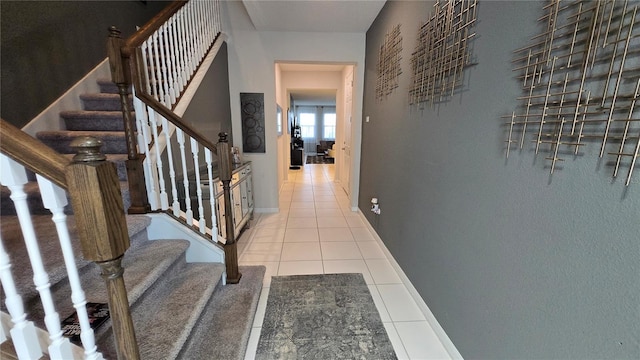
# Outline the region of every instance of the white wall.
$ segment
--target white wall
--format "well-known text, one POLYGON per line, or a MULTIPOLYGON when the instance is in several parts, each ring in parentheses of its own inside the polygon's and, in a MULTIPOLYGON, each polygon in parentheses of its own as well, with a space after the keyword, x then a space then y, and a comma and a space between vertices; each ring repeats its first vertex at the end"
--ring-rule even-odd
POLYGON ((287 121, 288 99, 284 90, 282 87, 282 76, 280 67, 276 63, 275 68, 275 81, 276 103, 282 108, 282 135, 278 136, 276 145, 277 147, 277 184, 278 190, 281 188, 285 180, 287 180, 287 171, 284 169, 288 169, 288 151, 290 139, 287 132, 288 125, 287 121))
MULTIPOLYGON (((254 188, 256 211, 278 211, 278 160, 276 122, 275 61, 356 63, 356 85, 354 91, 355 110, 354 115, 354 128, 360 129, 363 90, 365 43, 366 35, 362 33, 323 33, 301 32, 259 32, 255 30, 241 2, 237 1, 224 1, 223 6, 223 31, 229 35, 228 43, 231 105, 234 145, 242 146, 239 97, 239 92, 259 92, 265 94, 265 112, 266 154, 244 154, 244 159, 252 161, 255 180, 254 188)), ((355 134, 353 146, 359 157, 360 145, 360 134, 355 134)), ((358 175, 354 173, 351 178, 358 185, 358 175)), ((352 200, 357 201, 357 188, 352 200)))

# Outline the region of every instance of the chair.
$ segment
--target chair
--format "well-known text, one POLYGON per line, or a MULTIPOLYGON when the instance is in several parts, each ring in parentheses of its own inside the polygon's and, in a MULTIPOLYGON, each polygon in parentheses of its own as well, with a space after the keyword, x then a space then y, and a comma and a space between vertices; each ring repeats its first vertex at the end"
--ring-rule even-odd
POLYGON ((327 155, 328 152, 332 147, 335 143, 335 141, 331 140, 321 140, 319 144, 317 146, 317 154, 320 155, 327 155))
POLYGON ((330 158, 335 158, 335 142, 331 147, 331 148, 327 150, 327 152, 326 156, 330 158))

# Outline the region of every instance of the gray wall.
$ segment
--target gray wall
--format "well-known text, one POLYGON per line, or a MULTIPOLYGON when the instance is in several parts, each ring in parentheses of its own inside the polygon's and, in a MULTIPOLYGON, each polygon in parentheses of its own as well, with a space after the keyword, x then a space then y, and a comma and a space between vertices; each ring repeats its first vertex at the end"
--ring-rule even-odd
POLYGON ((98 64, 106 58, 106 42, 109 26, 114 25, 121 29, 124 37, 133 33, 136 26, 142 26, 170 2, 164 1, 147 1, 146 4, 139 0, 119 1, 10 1, 2 0, 0 6, 1 117, 19 127, 26 124, 98 64))
POLYGON ((512 155, 507 162, 504 156, 505 128, 500 117, 515 109, 519 86, 511 69, 512 51, 525 45, 540 27, 535 21, 541 14, 542 1, 480 1, 474 53, 478 64, 468 70, 468 88, 448 102, 432 108, 419 109, 408 104, 411 56, 418 28, 431 13, 433 1, 389 1, 367 33, 365 88, 363 116, 370 116, 370 123, 363 122, 360 206, 464 358, 505 359, 626 359, 640 359, 640 169, 636 169, 636 180, 627 190, 621 181, 611 181, 612 169, 592 156, 566 161, 551 178, 542 156, 536 158, 527 150, 512 155), (386 32, 400 22, 403 44, 401 86, 384 101, 375 102, 376 59, 386 32), (378 196, 382 212, 377 220, 369 210, 369 199, 378 196))
POLYGON ((227 44, 225 42, 221 47, 208 70, 183 116, 183 120, 192 126, 213 143, 217 143, 219 132, 227 132, 229 135, 229 141, 232 146, 233 140, 231 125, 231 117, 229 83, 228 60, 227 44))

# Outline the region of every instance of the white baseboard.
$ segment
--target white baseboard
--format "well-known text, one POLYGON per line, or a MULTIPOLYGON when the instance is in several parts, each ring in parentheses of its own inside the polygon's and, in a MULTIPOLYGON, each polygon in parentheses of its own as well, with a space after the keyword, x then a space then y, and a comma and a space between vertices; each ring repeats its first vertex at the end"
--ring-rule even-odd
POLYGON ((187 228, 182 224, 167 214, 159 213, 145 214, 150 217, 152 221, 149 227, 147 227, 147 232, 149 240, 169 239, 184 239, 189 241, 190 245, 186 253, 186 259, 188 263, 197 262, 224 263, 224 250, 216 246, 202 237, 187 228))
POLYGON ((108 59, 105 59, 55 101, 22 128, 23 131, 34 137, 37 132, 42 131, 52 131, 65 129, 65 126, 60 117, 60 112, 64 111, 77 110, 82 109, 82 103, 79 96, 85 93, 99 93, 99 87, 96 81, 100 78, 111 78, 108 61, 108 59))
POLYGON ((392 266, 395 269, 401 280, 425 317, 427 321, 452 359, 461 360, 464 359, 439 323, 431 311, 393 256, 387 248, 382 240, 364 215, 361 210, 358 209, 357 211, 367 228, 379 245, 392 266))

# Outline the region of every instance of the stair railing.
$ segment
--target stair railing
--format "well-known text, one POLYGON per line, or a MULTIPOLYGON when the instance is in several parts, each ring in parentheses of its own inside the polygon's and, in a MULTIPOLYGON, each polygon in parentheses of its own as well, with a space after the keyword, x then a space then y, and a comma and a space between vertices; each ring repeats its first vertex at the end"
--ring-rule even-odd
MULTIPOLYGON (((199 233, 224 246, 227 283, 237 283, 241 276, 238 270, 236 245, 232 211, 225 212, 226 234, 218 234, 216 214, 213 192, 215 175, 219 173, 218 179, 223 183, 224 198, 231 199, 231 191, 224 183, 231 180, 232 166, 230 149, 225 135, 215 144, 187 123, 175 112, 176 106, 188 88, 204 58, 222 41, 220 14, 220 0, 206 1, 193 0, 188 2, 175 1, 126 40, 122 39, 118 29, 111 27, 107 46, 113 81, 118 85, 120 91, 129 157, 127 167, 131 193, 140 193, 132 198, 132 208, 128 211, 163 211, 171 214, 199 233), (131 115, 128 99, 133 84, 135 119, 131 115), (209 200, 204 199, 203 184, 209 187, 209 200), (206 169, 205 179, 201 178, 201 169, 206 169)), ((223 206, 231 206, 230 199, 223 206)))
MULTIPOLYGON (((94 334, 91 328, 86 308, 86 299, 80 283, 64 211, 67 201, 67 192, 71 199, 84 260, 96 262, 100 267, 107 287, 110 315, 119 358, 139 359, 138 349, 122 274, 121 260, 129 245, 129 237, 115 164, 106 161, 106 157, 99 153, 99 140, 89 138, 72 142, 78 153, 71 161, 0 118, 0 131, 2 138, 0 145, 0 182, 9 188, 16 211, 34 275, 34 283, 44 310, 44 322, 51 341, 47 352, 51 359, 68 359, 77 358, 68 339, 63 336, 60 320, 50 289, 49 277, 45 270, 24 189, 27 179, 26 168, 36 173, 44 205, 52 212, 72 292, 71 300, 78 316, 85 359, 103 359, 97 349, 94 334)), ((43 350, 40 346, 35 327, 27 318, 22 297, 18 292, 11 270, 11 261, 0 238, 0 277, 6 296, 6 306, 14 325, 10 332, 19 359, 36 359, 42 356, 43 350)))

